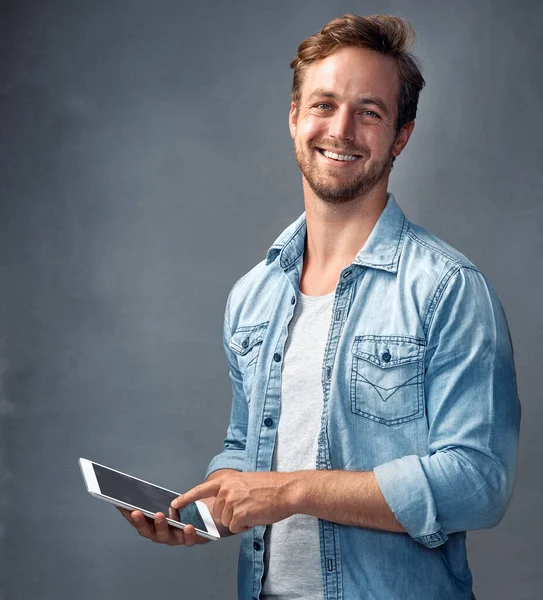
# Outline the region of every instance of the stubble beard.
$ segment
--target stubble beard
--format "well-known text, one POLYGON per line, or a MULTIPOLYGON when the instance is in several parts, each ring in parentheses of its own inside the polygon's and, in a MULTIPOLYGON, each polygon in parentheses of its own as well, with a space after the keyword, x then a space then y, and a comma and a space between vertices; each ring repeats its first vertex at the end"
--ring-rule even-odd
MULTIPOLYGON (((307 156, 304 150, 295 142, 294 147, 295 158, 305 179, 316 196, 326 203, 335 205, 350 202, 357 198, 363 197, 382 180, 391 165, 393 157, 392 153, 393 143, 389 149, 388 155, 376 162, 366 165, 367 168, 352 175, 325 176, 318 167, 315 160, 307 156)), ((345 147, 341 149, 346 154, 350 153, 364 155, 359 149, 345 147)), ((328 148, 333 149, 329 144, 325 144, 328 148)), ((312 147, 310 151, 319 151, 312 147)))

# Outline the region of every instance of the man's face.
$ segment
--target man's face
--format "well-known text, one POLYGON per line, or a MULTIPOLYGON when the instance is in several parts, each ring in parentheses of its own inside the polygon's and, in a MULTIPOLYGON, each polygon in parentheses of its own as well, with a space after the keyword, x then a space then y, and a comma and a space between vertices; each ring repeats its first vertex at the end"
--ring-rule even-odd
POLYGON ((399 79, 394 59, 361 48, 347 47, 311 64, 304 73, 299 105, 291 104, 289 124, 294 143, 295 156, 305 179, 315 194, 325 202, 337 204, 350 201, 363 196, 379 182, 388 177, 393 156, 398 156, 407 142, 414 124, 407 124, 397 136, 396 128, 399 79))

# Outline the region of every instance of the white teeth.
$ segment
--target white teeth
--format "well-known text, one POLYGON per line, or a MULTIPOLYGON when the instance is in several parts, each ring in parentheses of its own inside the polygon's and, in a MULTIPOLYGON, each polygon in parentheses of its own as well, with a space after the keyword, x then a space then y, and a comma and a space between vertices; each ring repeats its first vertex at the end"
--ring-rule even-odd
POLYGON ((358 158, 357 156, 349 155, 339 155, 335 153, 324 150, 321 151, 325 157, 341 161, 353 161, 357 159, 358 158))

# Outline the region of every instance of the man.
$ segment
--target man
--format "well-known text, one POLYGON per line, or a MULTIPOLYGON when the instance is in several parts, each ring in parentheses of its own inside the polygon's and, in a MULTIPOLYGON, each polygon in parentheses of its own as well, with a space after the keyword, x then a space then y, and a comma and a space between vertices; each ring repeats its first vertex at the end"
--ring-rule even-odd
MULTIPOLYGON (((206 482, 179 497, 176 508, 204 498, 223 532, 242 533, 239 567, 239 598, 458 600, 473 598, 471 573, 466 560, 465 530, 493 527, 501 520, 511 497, 516 461, 520 413, 510 337, 500 301, 480 271, 460 253, 407 219, 386 187, 394 159, 402 153, 413 131, 419 93, 425 82, 409 50, 412 34, 409 24, 393 16, 360 17, 349 15, 329 22, 320 32, 301 43, 293 63, 294 76, 289 125, 303 179, 305 213, 279 236, 264 260, 236 283, 227 300, 223 338, 233 390, 232 413, 223 452, 211 461, 206 482)), ((162 543, 193 545, 197 540, 194 529, 170 530, 159 513, 154 523, 126 510, 124 514, 143 536, 162 543)))

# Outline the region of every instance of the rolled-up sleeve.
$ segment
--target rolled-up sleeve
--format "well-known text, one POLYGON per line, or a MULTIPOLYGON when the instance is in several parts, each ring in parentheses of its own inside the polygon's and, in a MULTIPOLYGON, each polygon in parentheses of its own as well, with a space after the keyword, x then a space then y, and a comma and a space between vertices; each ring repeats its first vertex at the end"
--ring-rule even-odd
POLYGON ((456 267, 448 273, 435 300, 436 309, 429 316, 425 362, 425 398, 428 427, 428 452, 426 456, 409 455, 375 467, 374 472, 387 504, 410 536, 425 546, 434 547, 444 543, 451 532, 494 527, 502 519, 511 498, 517 461, 520 407, 518 398, 512 345, 506 317, 497 295, 478 270, 468 267, 456 267))
POLYGON ((220 469, 231 469, 243 471, 245 467, 245 453, 248 418, 248 407, 243 385, 243 379, 238 367, 235 356, 230 347, 231 331, 229 313, 233 289, 229 295, 225 311, 223 333, 223 344, 226 355, 232 389, 232 403, 230 419, 222 451, 211 460, 206 472, 206 478, 212 473, 220 469))

